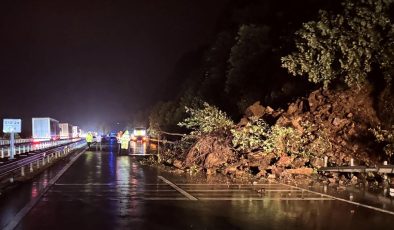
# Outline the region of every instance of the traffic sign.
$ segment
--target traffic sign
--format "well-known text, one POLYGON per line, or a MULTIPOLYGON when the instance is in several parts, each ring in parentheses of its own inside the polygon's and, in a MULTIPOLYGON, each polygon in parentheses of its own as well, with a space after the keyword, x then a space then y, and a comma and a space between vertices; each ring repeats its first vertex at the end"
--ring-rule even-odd
POLYGON ((3 119, 3 133, 21 133, 21 125, 22 123, 21 119, 3 119))

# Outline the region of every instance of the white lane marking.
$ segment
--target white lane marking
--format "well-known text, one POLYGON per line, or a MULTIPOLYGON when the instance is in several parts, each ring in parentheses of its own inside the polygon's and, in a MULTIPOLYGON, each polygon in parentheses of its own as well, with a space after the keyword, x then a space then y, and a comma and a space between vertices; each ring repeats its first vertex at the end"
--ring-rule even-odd
POLYGON ((131 183, 113 183, 117 186, 122 186, 137 187, 153 186, 168 186, 168 184, 164 183, 151 184, 137 183, 139 184, 131 183))
POLYGON ((188 198, 182 198, 184 197, 178 198, 174 198, 158 197, 149 197, 147 198, 143 198, 143 200, 152 200, 156 201, 160 200, 164 201, 179 200, 184 200, 188 201, 190 199, 188 198))
POLYGON ((113 186, 117 184, 109 183, 103 183, 105 184, 97 183, 93 183, 77 184, 70 184, 58 183, 53 184, 56 186, 113 186))
POLYGON ((189 186, 187 185, 194 186, 247 186, 251 187, 262 186, 278 186, 281 184, 273 184, 269 183, 263 184, 255 184, 257 185, 249 184, 192 184, 194 183, 188 184, 180 183, 176 185, 185 186, 189 186))
POLYGON ((153 187, 151 186, 160 187, 168 187, 169 185, 165 183, 161 184, 142 184, 134 185, 136 184, 119 183, 121 184, 115 183, 56 183, 55 186, 111 186, 124 187, 137 188, 141 188, 147 186, 153 187))
POLYGON ((169 185, 176 190, 182 194, 190 200, 196 201, 199 200, 195 197, 191 195, 170 181, 165 178, 161 176, 158 176, 159 180, 160 179, 169 185))
POLYGON ((232 189, 234 190, 230 189, 226 190, 225 188, 225 190, 221 189, 206 190, 202 189, 189 189, 186 191, 191 192, 249 192, 252 190, 244 190, 232 189))
MULTIPOLYGON (((164 190, 166 189, 162 190, 149 190, 143 189, 139 191, 136 192, 143 192, 141 193, 148 192, 175 192, 175 191, 171 189, 172 190, 164 190)), ((130 191, 134 191, 136 190, 132 190, 130 191)))
MULTIPOLYGON (((143 193, 148 192, 178 192, 173 189, 159 189, 155 190, 137 189, 128 189, 124 191, 127 192, 139 192, 143 193)), ((85 194, 90 193, 100 194, 104 193, 108 193, 115 192, 112 190, 105 190, 95 191, 77 190, 73 190, 71 191, 67 191, 67 194, 75 193, 79 193, 84 192, 85 194)), ((47 192, 49 193, 64 193, 64 190, 57 190, 53 189, 50 191, 47 192)))
POLYGON ((296 188, 304 191, 316 194, 336 200, 348 203, 359 206, 363 207, 377 211, 385 213, 392 215, 394 215, 394 212, 392 211, 387 210, 364 204, 340 198, 326 194, 302 188, 300 188, 296 186, 279 183, 281 184, 292 188, 296 188))
POLYGON ((268 192, 302 192, 302 191, 294 189, 266 189, 263 191, 268 192))
POLYGON ((20 222, 30 211, 40 200, 44 194, 48 191, 51 186, 55 184, 58 179, 68 170, 71 166, 86 150, 87 149, 83 149, 78 155, 71 159, 69 163, 61 170, 56 174, 56 176, 49 181, 48 184, 41 192, 37 197, 33 199, 18 212, 13 219, 13 220, 6 225, 3 230, 11 230, 15 229, 20 222))
POLYGON ((331 201, 335 199, 330 198, 272 198, 268 197, 262 198, 241 198, 233 197, 235 198, 215 197, 205 197, 203 198, 199 198, 199 200, 204 201, 204 200, 215 201, 215 200, 220 201, 324 201, 329 200, 331 201))

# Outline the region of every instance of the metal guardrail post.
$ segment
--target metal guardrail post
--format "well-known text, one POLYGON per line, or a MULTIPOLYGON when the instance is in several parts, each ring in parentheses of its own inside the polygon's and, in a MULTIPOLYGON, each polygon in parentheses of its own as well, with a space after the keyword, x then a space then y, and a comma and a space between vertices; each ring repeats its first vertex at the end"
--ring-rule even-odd
POLYGON ((30 163, 30 173, 33 172, 33 163, 30 163))
POLYGON ((44 167, 45 163, 45 157, 43 157, 42 160, 42 164, 44 167))
POLYGON ((1 158, 2 158, 6 157, 4 155, 4 150, 5 149, 1 148, 1 158))
POLYGON ((23 165, 21 168, 21 175, 22 177, 25 176, 25 170, 23 165))
MULTIPOLYGON (((350 166, 353 167, 354 165, 354 160, 352 157, 350 160, 350 166)), ((350 178, 353 178, 353 175, 355 174, 351 173, 350 174, 350 178)))
POLYGON ((37 168, 41 167, 40 166, 40 162, 41 161, 37 160, 36 165, 37 168))

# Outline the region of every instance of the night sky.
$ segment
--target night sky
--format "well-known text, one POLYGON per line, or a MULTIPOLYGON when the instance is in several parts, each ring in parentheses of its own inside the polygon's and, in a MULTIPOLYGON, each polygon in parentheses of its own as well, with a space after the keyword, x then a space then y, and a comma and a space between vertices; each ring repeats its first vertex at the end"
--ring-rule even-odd
POLYGON ((0 75, 1 79, 0 104, 0 117, 22 118, 26 121, 38 116, 52 117, 62 122, 69 122, 87 129, 92 129, 100 122, 128 121, 134 112, 149 107, 162 96, 155 94, 167 76, 171 74, 178 59, 185 53, 209 42, 214 34, 215 26, 227 0, 164 0, 90 1, 50 0, 41 1, 1 0, 0 15, 0 75))

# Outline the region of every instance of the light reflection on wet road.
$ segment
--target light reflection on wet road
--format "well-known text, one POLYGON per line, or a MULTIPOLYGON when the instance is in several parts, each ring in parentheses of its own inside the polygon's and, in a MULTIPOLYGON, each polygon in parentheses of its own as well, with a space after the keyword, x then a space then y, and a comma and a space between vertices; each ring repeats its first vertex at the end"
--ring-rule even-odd
MULTIPOLYGON (((82 155, 45 195, 42 199, 21 222, 17 229, 173 229, 359 229, 389 229, 388 226, 394 226, 394 216, 333 200, 311 193, 276 184, 262 184, 257 186, 247 185, 236 185, 194 182, 185 177, 161 172, 154 168, 139 165, 133 157, 127 156, 117 156, 116 151, 106 152, 99 152, 89 151, 82 155), (184 191, 199 200, 192 201, 157 176, 162 176, 175 184, 184 191), (265 191, 260 194, 256 191, 265 191)), ((31 194, 38 194, 33 185, 31 189, 31 194)))
POLYGON ((131 153, 134 154, 147 154, 148 150, 147 147, 148 149, 148 144, 145 142, 137 142, 131 141, 133 142, 130 142, 131 153))

